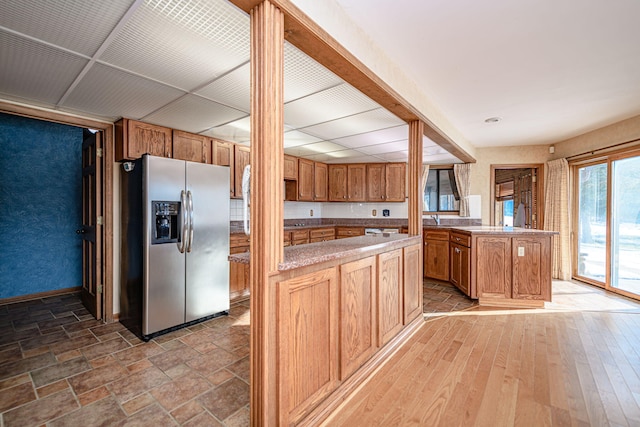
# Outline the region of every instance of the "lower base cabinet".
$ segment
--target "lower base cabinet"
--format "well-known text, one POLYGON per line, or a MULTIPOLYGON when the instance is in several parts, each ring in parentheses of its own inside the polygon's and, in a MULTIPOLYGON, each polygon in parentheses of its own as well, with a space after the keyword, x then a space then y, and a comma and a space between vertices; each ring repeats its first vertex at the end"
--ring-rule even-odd
POLYGON ((394 336, 399 332, 403 325, 402 272, 403 267, 402 258, 402 250, 400 249, 378 255, 378 293, 377 297, 378 305, 378 345, 381 346, 385 344, 394 336))
POLYGON ((403 322, 405 325, 409 323, 414 319, 423 314, 423 282, 419 268, 421 259, 420 244, 403 248, 403 260, 404 266, 403 270, 404 274, 403 281, 403 322))

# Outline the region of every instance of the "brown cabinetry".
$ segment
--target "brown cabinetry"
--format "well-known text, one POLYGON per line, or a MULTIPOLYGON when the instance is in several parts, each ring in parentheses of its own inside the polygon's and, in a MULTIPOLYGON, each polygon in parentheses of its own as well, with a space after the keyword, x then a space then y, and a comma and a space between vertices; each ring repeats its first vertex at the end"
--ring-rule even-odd
POLYGON ((362 202, 366 201, 367 176, 366 171, 366 164, 348 164, 347 179, 347 200, 350 202, 362 202))
POLYGON ((285 180, 298 180, 298 160, 296 157, 288 155, 284 155, 284 170, 283 175, 285 180))
POLYGON ((336 201, 338 202, 347 201, 347 174, 348 169, 346 164, 330 164, 328 167, 328 179, 329 201, 336 201))
POLYGON ((366 164, 366 175, 367 201, 377 201, 381 202, 385 200, 386 194, 386 168, 384 164, 366 164))
MULTIPOLYGON (((249 264, 230 262, 229 271, 229 286, 230 298, 233 299, 248 295, 249 291, 249 264)), ((234 254, 248 252, 250 248, 249 235, 235 233, 230 235, 230 240, 229 244, 230 248, 230 254, 234 254)))
POLYGON ((334 230, 336 230, 335 234, 337 239, 352 237, 364 235, 365 232, 364 227, 355 227, 343 226, 339 226, 334 230))
POLYGON ((199 135, 177 130, 173 130, 173 158, 182 160, 212 164, 211 145, 211 140, 203 135, 199 135))
POLYGON ((385 165, 385 200, 388 202, 404 202, 406 197, 406 163, 391 163, 385 165))
POLYGON ((297 230, 291 231, 291 245, 294 245, 305 244, 309 243, 309 232, 308 228, 303 230, 297 230))
POLYGON ((445 281, 449 281, 449 271, 450 267, 449 258, 449 231, 437 229, 425 229, 424 234, 424 252, 423 257, 424 263, 424 277, 445 281))
POLYGON ((460 289, 464 293, 472 298, 476 298, 475 289, 471 287, 471 279, 470 236, 453 232, 450 233, 450 282, 460 289))
POLYGON ((414 245, 403 248, 403 267, 404 275, 403 280, 404 284, 403 291, 403 324, 407 324, 417 317, 422 314, 423 302, 422 293, 423 295, 423 286, 421 274, 416 266, 420 266, 420 245, 414 245))
POLYGON ((311 229, 309 232, 309 239, 310 243, 320 242, 324 241, 333 240, 335 239, 335 227, 328 227, 324 228, 311 229))
POLYGON ((155 156, 172 158, 172 129, 124 118, 119 120, 115 124, 115 161, 132 160, 139 158, 146 153, 155 156))
POLYGON ((512 285, 511 280, 512 271, 511 264, 511 237, 477 236, 475 243, 476 247, 475 272, 478 298, 511 298, 511 289, 512 285))
POLYGON ((378 317, 378 346, 382 346, 386 343, 402 329, 403 321, 403 292, 402 271, 403 267, 402 258, 402 248, 378 255, 378 293, 377 297, 378 305, 377 309, 378 317))
POLYGON ((551 239, 546 239, 522 237, 512 238, 512 267, 513 271, 512 282, 512 298, 522 300, 536 300, 551 301, 550 273, 551 269, 550 261, 551 247, 551 239))
POLYGON ((230 197, 233 197, 235 188, 235 175, 234 148, 235 144, 225 141, 214 139, 211 140, 212 148, 212 153, 213 164, 229 167, 230 181, 230 197))
POLYGON ((242 177, 245 167, 250 164, 250 148, 247 146, 237 145, 237 143, 234 147, 234 191, 233 198, 242 198, 242 177))
POLYGON ((328 192, 328 165, 323 163, 316 162, 314 165, 314 201, 329 201, 328 192))
POLYGON ((306 159, 298 159, 298 201, 314 201, 314 162, 306 159))

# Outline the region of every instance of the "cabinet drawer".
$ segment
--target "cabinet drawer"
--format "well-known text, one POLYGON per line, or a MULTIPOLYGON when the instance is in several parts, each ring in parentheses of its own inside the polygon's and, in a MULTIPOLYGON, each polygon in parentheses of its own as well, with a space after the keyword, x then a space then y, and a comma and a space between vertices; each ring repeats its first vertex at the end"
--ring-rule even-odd
POLYGON ((309 230, 293 230, 295 231, 291 231, 291 240, 293 241, 308 240, 309 238, 309 230))
MULTIPOLYGON (((230 235, 230 239, 229 244, 230 248, 244 247, 248 247, 250 243, 250 241, 249 236, 248 236, 243 233, 235 233, 230 235)), ((237 253, 239 252, 234 252, 237 253)))
POLYGON ((425 228, 425 229, 424 233, 425 239, 434 240, 443 240, 448 241, 450 237, 449 236, 449 230, 434 229, 430 228, 425 228))
POLYGON ((309 235, 310 239, 325 239, 323 240, 333 239, 335 236, 335 230, 332 226, 331 228, 327 228, 311 229, 309 235))
POLYGON ((336 237, 339 238, 353 237, 356 236, 364 235, 364 227, 336 227, 336 237))
POLYGON ((462 246, 469 247, 470 247, 471 240, 471 236, 469 235, 460 233, 453 231, 450 235, 450 242, 458 244, 462 246))

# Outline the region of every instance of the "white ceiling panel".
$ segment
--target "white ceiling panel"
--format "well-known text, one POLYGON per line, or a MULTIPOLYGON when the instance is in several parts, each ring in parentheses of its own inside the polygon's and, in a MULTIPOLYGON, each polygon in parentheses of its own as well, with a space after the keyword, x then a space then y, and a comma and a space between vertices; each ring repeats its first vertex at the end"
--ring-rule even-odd
POLYGON ((285 105, 285 123, 295 128, 301 128, 322 123, 379 108, 380 106, 348 84, 344 83, 340 85, 291 102, 285 105))
POLYGON ((345 154, 344 157, 334 157, 330 160, 324 161, 327 163, 339 164, 340 163, 380 163, 386 161, 377 156, 372 156, 364 155, 360 152, 356 150, 346 150, 343 152, 329 153, 330 157, 336 154, 345 154))
POLYGON ((222 104, 250 113, 250 66, 249 62, 219 78, 210 84, 195 92, 200 95, 222 104))
POLYGON ((165 126, 190 132, 199 133, 219 125, 225 124, 246 116, 245 112, 230 108, 198 96, 189 94, 169 104, 163 108, 145 117, 144 120, 153 123, 161 123, 165 126))
POLYGON ((0 25, 18 32, 79 53, 89 56, 93 55, 128 9, 133 4, 133 0, 88 1, 84 0, 16 0, 18 1, 6 0, 0 2, 0 25), (86 19, 90 18, 99 17, 99 19, 86 19))
POLYGON ((305 132, 295 131, 289 131, 284 133, 284 147, 289 148, 309 144, 322 141, 321 139, 311 135, 306 134, 305 132))
POLYGON ((284 50, 284 102, 287 102, 310 95, 316 92, 341 84, 342 80, 330 71, 302 52, 290 43, 285 41, 284 50))
POLYGON ((350 116, 313 126, 306 127, 302 130, 308 133, 319 137, 323 139, 334 139, 361 134, 365 132, 372 131, 402 125, 404 122, 386 110, 380 108, 375 110, 350 116))
POLYGON ((0 92, 28 100, 36 100, 52 106, 57 103, 86 64, 87 60, 69 53, 8 33, 0 31, 0 62, 1 66, 0 85, 0 92))
POLYGON ((251 137, 250 128, 250 116, 245 117, 230 123, 212 128, 201 134, 227 141, 242 142, 249 142, 251 137))
POLYGON ((115 118, 124 117, 135 119, 140 119, 156 109, 160 105, 164 105, 181 96, 184 92, 99 64, 94 64, 84 77, 67 98, 63 106, 72 108, 79 111, 83 111, 102 116, 115 118))
POLYGON ((330 142, 326 141, 321 141, 323 142, 319 142, 296 147, 297 148, 303 149, 311 154, 312 153, 323 153, 328 152, 345 150, 346 147, 330 142))
POLYGON ((407 162, 408 158, 408 151, 405 150, 401 151, 393 152, 377 154, 376 157, 378 157, 386 161, 393 162, 407 162))
POLYGON ((249 60, 249 16, 222 0, 209 1, 205 0, 149 0, 138 9, 121 32, 100 58, 100 60, 188 91, 196 89, 231 69, 249 60))
POLYGON ((407 139, 402 141, 398 141, 387 143, 368 146, 364 147, 360 147, 358 150, 366 154, 376 155, 379 154, 392 152, 404 150, 408 150, 408 143, 407 139))
POLYGON ((408 125, 405 124, 400 126, 396 126, 391 128, 374 131, 337 139, 332 139, 332 141, 350 148, 356 148, 366 146, 407 139, 408 135, 408 125))

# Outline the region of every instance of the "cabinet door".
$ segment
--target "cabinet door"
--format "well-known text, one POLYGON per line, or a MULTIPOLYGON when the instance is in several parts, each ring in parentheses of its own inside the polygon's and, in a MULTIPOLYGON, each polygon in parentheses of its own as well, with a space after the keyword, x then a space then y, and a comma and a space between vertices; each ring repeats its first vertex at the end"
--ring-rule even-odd
POLYGON ((298 201, 313 201, 314 183, 313 184, 314 170, 314 162, 306 159, 298 159, 298 201))
POLYGON ((242 197, 242 177, 244 169, 250 162, 250 149, 249 147, 236 144, 234 147, 234 185, 235 185, 233 197, 241 199, 242 197))
POLYGON ((391 202, 404 202, 406 195, 406 163, 392 163, 386 165, 385 172, 386 172, 385 181, 385 191, 386 201, 391 202))
POLYGON ((375 256, 344 264, 340 266, 340 361, 340 377, 343 381, 362 365, 377 349, 376 338, 376 273, 375 256))
POLYGON ((512 238, 512 254, 513 278, 512 298, 517 299, 542 300, 551 301, 551 267, 550 262, 551 238, 546 236, 529 238, 525 237, 512 238))
POLYGON ((316 162, 314 166, 314 201, 328 201, 328 165, 323 163, 316 162))
POLYGON ((328 179, 329 187, 329 201, 347 201, 347 164, 329 164, 328 169, 329 175, 328 179))
POLYGON ((249 290, 249 264, 230 262, 229 277, 229 286, 230 298, 232 299, 247 295, 249 290))
POLYGON ((202 135, 198 135, 182 131, 174 130, 173 133, 173 158, 189 161, 212 164, 211 147, 210 139, 202 135))
POLYGON ((277 382, 289 385, 281 391, 287 397, 279 399, 283 406, 277 409, 279 417, 277 425, 294 425, 308 412, 311 407, 321 401, 339 385, 339 347, 338 343, 339 311, 338 277, 337 268, 332 267, 277 283, 279 335, 277 349, 279 366, 277 382))
POLYGON ((235 181, 234 164, 234 143, 213 139, 211 139, 213 156, 212 156, 214 165, 229 166, 230 171, 230 197, 233 197, 235 186, 234 179, 235 181))
POLYGON ((403 322, 402 271, 403 266, 402 261, 402 248, 378 255, 378 276, 377 280, 378 290, 377 294, 378 308, 378 346, 382 346, 397 334, 401 330, 403 322))
POLYGON ((288 155, 284 155, 284 170, 283 175, 285 180, 298 180, 298 160, 296 157, 288 155))
POLYGON ((134 160, 140 158, 143 154, 148 153, 155 156, 172 158, 172 129, 132 120, 126 119, 121 119, 115 123, 116 161, 129 160, 134 160))
POLYGON ((347 175, 347 199, 351 202, 362 202, 366 201, 366 176, 366 164, 348 164, 347 167, 348 170, 347 175))
POLYGON ((386 168, 384 164, 366 164, 366 173, 367 179, 366 184, 367 196, 367 200, 373 202, 380 202, 385 200, 385 182, 386 168))
POLYGON ((423 298, 422 276, 419 271, 420 259, 420 244, 403 248, 403 267, 404 271, 403 284, 403 324, 407 324, 417 317, 422 314, 423 308, 423 298))
POLYGON ((449 281, 449 244, 448 240, 442 240, 426 239, 424 242, 424 276, 430 278, 446 281, 449 281))
POLYGON ((481 236, 476 239, 476 258, 475 262, 477 295, 480 298, 511 298, 511 276, 512 272, 511 261, 511 237, 489 237, 481 236))
POLYGON ((467 296, 473 297, 470 284, 470 249, 455 243, 450 243, 450 282, 460 289, 467 296))

